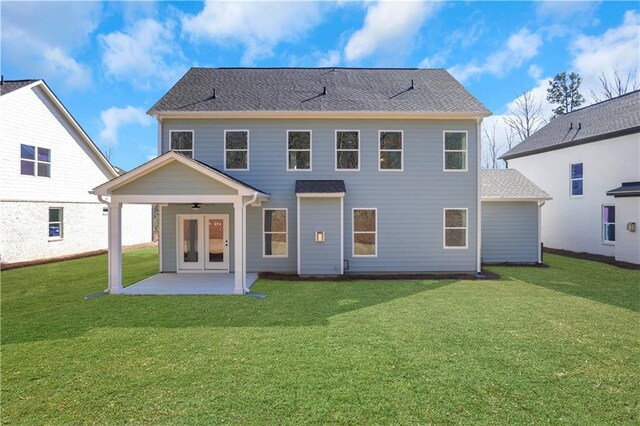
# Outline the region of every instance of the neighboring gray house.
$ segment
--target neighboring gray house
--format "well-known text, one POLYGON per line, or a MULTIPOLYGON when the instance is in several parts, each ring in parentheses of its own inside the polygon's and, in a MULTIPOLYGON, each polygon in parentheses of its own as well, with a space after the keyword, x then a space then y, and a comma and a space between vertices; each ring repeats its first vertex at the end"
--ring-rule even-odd
POLYGON ((244 293, 250 285, 246 272, 267 271, 305 275, 335 275, 358 273, 477 272, 481 269, 479 148, 481 120, 491 113, 444 69, 294 69, 192 68, 148 112, 158 120, 158 157, 132 171, 95 188, 94 193, 111 204, 110 292, 122 293, 119 208, 127 203, 156 203, 161 205, 160 272, 234 272, 232 292, 244 293))
POLYGON ((640 221, 640 105, 640 91, 635 91, 619 97, 588 106, 554 118, 536 133, 503 155, 509 166, 521 172, 553 197, 545 207, 542 222, 543 239, 546 247, 611 256, 620 261, 640 264, 640 233, 637 226, 640 221))

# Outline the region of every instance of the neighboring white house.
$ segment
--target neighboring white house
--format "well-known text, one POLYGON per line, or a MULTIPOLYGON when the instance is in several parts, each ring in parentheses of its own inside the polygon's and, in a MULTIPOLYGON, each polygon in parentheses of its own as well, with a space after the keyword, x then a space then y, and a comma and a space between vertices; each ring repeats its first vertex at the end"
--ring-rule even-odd
MULTIPOLYGON (((100 250, 107 248, 107 206, 98 202, 88 191, 105 180, 115 178, 118 173, 53 93, 43 80, 3 81, 0 86, 0 144, 2 151, 0 158, 0 259, 3 264, 59 257, 100 250)), ((127 205, 123 212, 123 225, 127 230, 122 244, 129 245, 150 242, 152 238, 151 206, 147 205, 127 205)))
POLYGON ((610 256, 620 261, 640 263, 640 233, 637 226, 640 221, 640 191, 638 187, 640 179, 640 90, 625 95, 592 105, 552 119, 546 126, 505 154, 503 158, 508 161, 508 166, 518 170, 549 194, 554 199, 547 202, 542 222, 545 247, 610 256), (610 192, 624 185, 627 190, 610 192))

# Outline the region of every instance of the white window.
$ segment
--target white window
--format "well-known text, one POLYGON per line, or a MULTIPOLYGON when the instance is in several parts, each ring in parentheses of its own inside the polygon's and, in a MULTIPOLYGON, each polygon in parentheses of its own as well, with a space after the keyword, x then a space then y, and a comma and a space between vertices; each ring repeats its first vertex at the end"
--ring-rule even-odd
POLYGON ((287 233, 288 227, 288 210, 285 208, 277 209, 263 209, 263 257, 288 257, 287 233))
POLYGON ((403 131, 379 131, 379 171, 403 171, 403 131))
POLYGON ((190 158, 193 158, 194 146, 194 131, 190 130, 174 130, 170 132, 170 149, 175 151, 190 158))
POLYGON ((377 209, 373 208, 361 209, 353 208, 352 227, 353 232, 352 245, 353 257, 366 256, 373 257, 377 256, 377 209))
POLYGON ((336 170, 359 170, 359 159, 360 155, 359 146, 359 130, 348 130, 346 131, 336 131, 336 170))
POLYGON ((603 242, 608 243, 615 243, 615 206, 607 206, 603 206, 602 215, 603 242))
POLYGON ((444 209, 444 248, 468 248, 468 209, 444 209))
POLYGON ((225 169, 234 170, 249 170, 249 130, 227 130, 225 133, 225 169))
POLYGON ((575 163, 570 165, 571 190, 571 197, 581 197, 583 194, 583 163, 575 163))
POLYGON ((49 216, 48 231, 48 235, 50 239, 61 239, 63 236, 63 208, 59 207, 53 207, 49 209, 49 216))
POLYGON ((467 171, 467 131, 444 131, 444 171, 467 171))
POLYGON ((50 149, 21 144, 21 162, 20 167, 22 175, 38 176, 43 177, 51 177, 51 151, 50 149))
POLYGON ((291 130, 287 132, 287 171, 311 170, 311 156, 312 150, 311 146, 312 142, 312 138, 311 131, 305 130, 291 130))

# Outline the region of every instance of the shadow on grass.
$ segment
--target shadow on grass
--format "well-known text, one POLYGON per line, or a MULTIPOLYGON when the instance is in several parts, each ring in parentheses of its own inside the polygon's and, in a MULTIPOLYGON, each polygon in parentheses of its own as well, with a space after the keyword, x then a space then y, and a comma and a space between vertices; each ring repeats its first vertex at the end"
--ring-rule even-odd
POLYGON ((638 312, 640 311, 640 271, 625 269, 599 262, 577 259, 559 255, 545 254, 545 262, 549 264, 550 268, 506 267, 490 267, 489 269, 500 274, 505 279, 516 279, 551 290, 638 312))

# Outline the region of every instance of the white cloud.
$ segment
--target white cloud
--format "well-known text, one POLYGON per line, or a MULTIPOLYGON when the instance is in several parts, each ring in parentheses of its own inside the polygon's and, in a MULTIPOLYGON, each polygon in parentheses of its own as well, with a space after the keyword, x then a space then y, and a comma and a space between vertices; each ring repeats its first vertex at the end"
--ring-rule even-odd
POLYGON ((273 56, 273 48, 281 42, 294 42, 320 23, 322 17, 321 5, 317 2, 226 2, 207 0, 202 11, 195 15, 187 15, 182 18, 182 31, 195 40, 210 40, 220 44, 233 42, 242 44, 246 48, 241 60, 242 65, 249 66, 254 64, 257 59, 273 56))
POLYGON ((185 71, 184 58, 181 50, 174 40, 174 24, 170 21, 161 23, 153 19, 141 19, 124 31, 113 32, 99 37, 103 50, 102 61, 106 74, 117 80, 131 82, 136 86, 142 88, 149 88, 155 83, 168 83, 174 81, 185 71))
POLYGON ((91 35, 97 27, 101 16, 102 4, 94 2, 78 2, 73 4, 58 2, 5 2, 0 3, 2 18, 1 32, 2 44, 2 62, 16 64, 25 75, 4 77, 11 78, 41 78, 60 82, 68 88, 85 88, 91 83, 91 72, 88 66, 79 62, 73 58, 73 53, 85 47, 91 35))
POLYGON ((600 3, 596 1, 590 1, 578 0, 570 1, 547 0, 535 2, 536 12, 539 18, 548 23, 549 21, 560 22, 570 21, 574 25, 581 25, 585 23, 596 10, 600 3))
POLYGON ((142 126, 147 126, 153 123, 152 118, 145 113, 144 109, 128 106, 124 108, 112 107, 100 113, 101 124, 101 128, 99 136, 103 143, 107 145, 114 146, 119 143, 118 135, 120 128, 126 125, 136 124, 142 126))
POLYGON ((332 50, 321 56, 317 63, 317 67, 332 67, 336 66, 340 63, 341 59, 341 55, 339 51, 335 50, 332 50))
POLYGON ((536 80, 540 79, 541 76, 543 71, 542 68, 535 64, 531 64, 528 69, 528 74, 532 79, 536 80))
POLYGON ((424 58, 417 67, 422 68, 435 68, 443 66, 445 63, 451 51, 447 50, 424 58))
POLYGON ((382 51, 386 53, 391 53, 396 57, 398 52, 407 52, 411 46, 411 41, 426 19, 435 13, 441 5, 435 2, 397 2, 385 0, 369 5, 367 11, 363 27, 354 33, 348 41, 344 49, 344 56, 347 61, 351 62, 360 60, 370 56, 378 51, 382 51))
POLYGON ((505 75, 512 70, 519 67, 528 60, 536 56, 542 44, 542 40, 539 34, 533 33, 526 28, 522 28, 518 32, 511 35, 502 49, 491 54, 487 58, 485 62, 481 64, 471 63, 464 65, 456 65, 448 70, 460 81, 465 81, 471 77, 483 74, 491 74, 500 77, 505 75))

